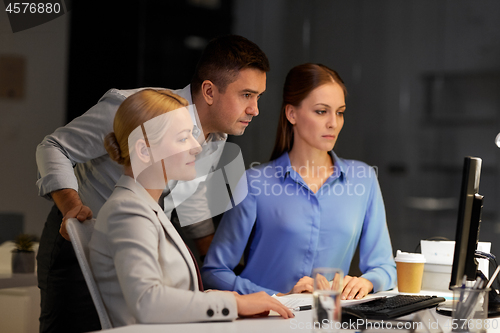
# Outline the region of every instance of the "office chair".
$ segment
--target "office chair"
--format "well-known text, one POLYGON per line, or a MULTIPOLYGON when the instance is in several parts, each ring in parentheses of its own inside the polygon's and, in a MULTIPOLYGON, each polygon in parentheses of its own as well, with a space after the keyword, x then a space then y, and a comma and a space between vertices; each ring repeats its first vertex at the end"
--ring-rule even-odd
POLYGON ((110 320, 95 281, 89 264, 89 249, 88 245, 90 241, 92 233, 94 229, 95 219, 87 220, 82 223, 75 218, 70 218, 67 222, 67 230, 77 258, 90 293, 99 317, 102 330, 112 328, 110 320))

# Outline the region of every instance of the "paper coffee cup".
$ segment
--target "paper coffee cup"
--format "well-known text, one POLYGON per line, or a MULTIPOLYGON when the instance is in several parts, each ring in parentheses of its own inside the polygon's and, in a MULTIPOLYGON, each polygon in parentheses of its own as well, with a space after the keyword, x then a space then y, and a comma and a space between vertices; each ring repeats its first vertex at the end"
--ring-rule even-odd
POLYGON ((417 253, 409 253, 398 250, 397 254, 395 259, 397 268, 397 274, 398 288, 399 292, 414 293, 420 292, 421 288, 425 261, 425 257, 421 254, 417 253))

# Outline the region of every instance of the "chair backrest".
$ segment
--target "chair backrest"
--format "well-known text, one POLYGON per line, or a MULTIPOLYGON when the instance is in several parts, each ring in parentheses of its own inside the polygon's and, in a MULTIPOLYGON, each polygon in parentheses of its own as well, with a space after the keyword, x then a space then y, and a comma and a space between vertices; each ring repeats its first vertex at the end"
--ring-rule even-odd
POLYGON ((110 320, 103 302, 99 291, 95 282, 89 262, 89 243, 94 229, 95 219, 87 220, 82 223, 73 217, 67 220, 67 230, 69 235, 77 258, 90 293, 100 319, 101 327, 103 330, 112 328, 110 320))

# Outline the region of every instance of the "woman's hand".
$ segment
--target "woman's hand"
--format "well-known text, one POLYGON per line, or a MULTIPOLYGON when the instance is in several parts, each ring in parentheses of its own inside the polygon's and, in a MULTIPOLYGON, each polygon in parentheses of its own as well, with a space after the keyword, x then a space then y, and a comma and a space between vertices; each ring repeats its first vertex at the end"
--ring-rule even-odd
POLYGON ((355 298, 356 299, 360 299, 367 295, 367 294, 373 290, 373 284, 368 280, 362 277, 355 277, 347 275, 344 278, 344 286, 342 294, 342 299, 350 300, 355 298))
POLYGON ((237 304, 238 314, 243 317, 256 316, 267 316, 271 310, 272 310, 280 314, 282 317, 286 319, 295 317, 294 315, 290 309, 289 309, 280 302, 266 293, 262 291, 260 292, 246 295, 242 295, 236 294, 235 296, 237 304))
POLYGON ((313 287, 314 281, 311 277, 307 276, 304 276, 298 281, 292 289, 292 290, 285 294, 281 293, 278 293, 277 296, 283 296, 291 294, 302 293, 312 293, 313 291, 313 287))
POLYGON ((313 291, 314 279, 308 276, 304 276, 299 280, 288 294, 292 294, 299 293, 308 292, 312 293, 313 291))

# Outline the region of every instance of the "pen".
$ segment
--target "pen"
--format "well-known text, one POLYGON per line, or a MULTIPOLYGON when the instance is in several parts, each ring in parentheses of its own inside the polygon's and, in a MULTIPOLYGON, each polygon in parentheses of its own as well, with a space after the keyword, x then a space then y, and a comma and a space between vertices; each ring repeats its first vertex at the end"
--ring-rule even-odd
POLYGON ((478 276, 472 288, 475 289, 480 289, 483 281, 481 277, 478 276))
MULTIPOLYGON (((462 309, 464 298, 465 289, 466 287, 467 277, 468 276, 464 275, 462 281, 461 289, 460 291, 459 300, 456 307, 457 316, 459 316, 462 312, 463 311, 462 309)), ((460 316, 459 318, 461 318, 460 316)))
POLYGON ((301 311, 310 310, 312 309, 312 305, 307 305, 303 306, 299 306, 292 309, 295 311, 301 311))
POLYGON ((486 284, 486 288, 490 288, 495 279, 498 274, 500 270, 500 266, 498 266, 492 275, 487 285, 486 284))
MULTIPOLYGON (((461 317, 458 318, 463 319, 467 321, 469 320, 471 316, 473 316, 475 310, 480 301, 480 296, 481 296, 479 292, 472 292, 472 294, 469 293, 467 300, 464 301, 463 306, 463 312, 461 317)), ((480 277, 478 277, 472 289, 473 290, 475 290, 482 289, 484 282, 480 277)))

